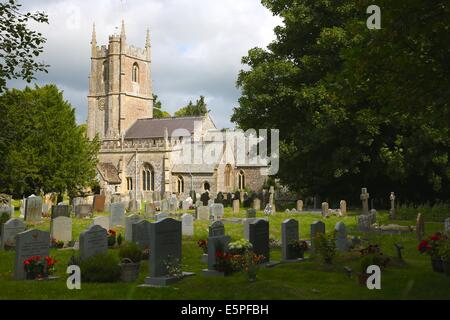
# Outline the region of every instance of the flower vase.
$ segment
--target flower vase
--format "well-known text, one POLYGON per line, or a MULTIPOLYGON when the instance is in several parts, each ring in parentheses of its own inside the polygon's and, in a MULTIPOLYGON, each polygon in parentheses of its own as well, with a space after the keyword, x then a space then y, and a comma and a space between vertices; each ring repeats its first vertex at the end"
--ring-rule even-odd
POLYGON ((435 272, 442 273, 444 272, 443 261, 438 257, 431 257, 431 262, 433 271, 435 272))

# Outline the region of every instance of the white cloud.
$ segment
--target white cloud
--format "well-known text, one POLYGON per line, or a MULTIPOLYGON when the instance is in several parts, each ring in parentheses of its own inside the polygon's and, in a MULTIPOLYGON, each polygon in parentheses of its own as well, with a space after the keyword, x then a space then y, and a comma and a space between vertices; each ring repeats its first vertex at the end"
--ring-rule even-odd
POLYGON ((65 91, 65 96, 76 109, 79 123, 85 122, 87 113, 87 102, 88 78, 90 67, 90 42, 93 22, 96 21, 97 43, 106 45, 110 34, 117 32, 122 17, 126 22, 127 41, 131 44, 140 47, 144 47, 147 27, 151 31, 154 90, 161 100, 165 109, 172 113, 189 101, 197 99, 200 94, 205 96, 215 122, 220 127, 231 127, 229 120, 232 113, 232 108, 236 106, 239 92, 235 87, 238 72, 243 67, 240 63, 242 56, 246 55, 248 50, 256 46, 264 47, 274 39, 273 28, 281 22, 257 0, 232 0, 212 1, 190 0, 125 0, 123 5, 117 0, 84 1, 80 0, 22 1, 25 9, 45 11, 49 15, 50 25, 37 27, 48 39, 42 59, 51 66, 47 75, 38 75, 38 83, 55 83, 65 91))

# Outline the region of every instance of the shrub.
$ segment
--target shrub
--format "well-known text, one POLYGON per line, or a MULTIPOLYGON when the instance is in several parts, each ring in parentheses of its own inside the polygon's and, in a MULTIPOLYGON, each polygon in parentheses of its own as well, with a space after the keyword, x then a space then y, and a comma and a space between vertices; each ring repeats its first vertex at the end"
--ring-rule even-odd
POLYGON ((4 212, 0 217, 0 225, 1 225, 7 222, 10 218, 8 213, 4 212))
POLYGON ((237 241, 229 243, 228 247, 231 254, 240 254, 242 255, 253 248, 252 244, 247 240, 246 239, 242 239, 237 241))
POLYGON ((120 280, 121 272, 117 259, 107 254, 98 254, 87 259, 83 261, 81 261, 80 266, 82 278, 82 282, 89 282, 104 283, 117 282, 120 280))
POLYGON ((141 249, 137 244, 133 243, 127 243, 127 244, 121 247, 119 251, 119 256, 121 260, 125 259, 129 259, 134 263, 139 263, 142 259, 143 253, 141 249))
POLYGON ((315 249, 320 256, 321 256, 325 263, 330 264, 332 264, 332 261, 336 253, 336 248, 334 236, 333 234, 326 235, 326 234, 319 233, 316 237, 314 243, 315 249))
POLYGON ((445 220, 448 216, 448 212, 450 211, 450 203, 437 202, 433 206, 428 203, 418 205, 410 204, 406 203, 398 206, 396 210, 397 219, 404 220, 414 220, 419 212, 423 214, 427 221, 432 221, 441 222, 445 220))

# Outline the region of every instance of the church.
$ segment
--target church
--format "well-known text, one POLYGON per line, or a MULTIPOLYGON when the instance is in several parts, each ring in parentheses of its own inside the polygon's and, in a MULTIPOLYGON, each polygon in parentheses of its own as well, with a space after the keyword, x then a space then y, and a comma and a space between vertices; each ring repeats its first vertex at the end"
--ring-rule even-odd
MULTIPOLYGON (((145 48, 138 48, 127 43, 125 25, 123 21, 120 33, 109 36, 109 45, 97 46, 95 24, 93 29, 91 47, 91 68, 89 80, 88 109, 88 137, 93 140, 97 135, 102 143, 98 156, 97 176, 102 194, 129 194, 139 201, 155 198, 155 193, 162 195, 175 194, 181 197, 186 196, 193 190, 197 193, 208 191, 213 195, 219 192, 233 192, 239 190, 261 191, 267 176, 261 174, 263 165, 238 161, 236 156, 226 157, 219 155, 215 163, 184 163, 179 161, 180 144, 184 141, 191 141, 196 135, 200 143, 209 132, 220 132, 209 114, 198 117, 177 117, 157 119, 153 117, 153 100, 150 34, 147 30, 145 48), (180 136, 172 134, 181 130, 186 133, 180 136)), ((235 147, 230 148, 225 145, 222 151, 224 156, 228 151, 235 155, 235 147)))

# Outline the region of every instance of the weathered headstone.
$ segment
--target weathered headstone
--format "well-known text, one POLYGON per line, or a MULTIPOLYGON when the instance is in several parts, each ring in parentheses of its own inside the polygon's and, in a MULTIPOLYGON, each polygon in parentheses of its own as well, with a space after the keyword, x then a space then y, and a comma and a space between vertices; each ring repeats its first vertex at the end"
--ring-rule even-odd
POLYGON ((144 216, 145 218, 149 218, 153 216, 156 212, 155 204, 153 203, 146 203, 145 205, 144 212, 144 216))
POLYGON ((169 211, 172 212, 176 212, 178 210, 179 204, 177 199, 176 196, 173 196, 169 198, 169 211))
POLYGON ((171 277, 168 272, 166 265, 168 262, 181 264, 182 254, 182 222, 169 218, 150 224, 150 248, 149 271, 149 277, 146 278, 145 283, 148 285, 165 286, 178 280, 178 277, 171 277))
POLYGON ((358 229, 358 230, 363 232, 367 232, 371 230, 372 222, 372 217, 369 215, 359 215, 357 219, 358 229))
POLYGON ((246 213, 246 217, 249 218, 256 218, 256 210, 254 209, 247 209, 246 213))
POLYGON ((100 226, 105 229, 108 230, 112 227, 110 224, 110 217, 106 216, 101 216, 93 218, 92 225, 96 225, 100 226))
POLYGON ((340 207, 341 215, 345 216, 347 213, 347 204, 345 200, 341 200, 340 203, 340 207))
POLYGON ((26 280, 26 273, 24 267, 24 261, 34 256, 39 256, 43 259, 47 256, 49 256, 50 250, 50 233, 48 232, 32 229, 33 230, 28 230, 21 233, 17 234, 15 239, 16 245, 16 254, 15 258, 14 279, 17 280, 26 280))
POLYGON ((162 212, 166 212, 169 211, 169 201, 167 199, 163 199, 161 202, 161 210, 162 212))
POLYGON ((59 205, 55 206, 52 206, 52 211, 51 218, 54 219, 61 216, 64 217, 70 217, 70 206, 68 205, 59 205))
POLYGON ((81 204, 74 207, 76 217, 80 219, 83 219, 92 216, 92 205, 86 204, 81 204))
POLYGON ((220 204, 224 205, 224 196, 222 192, 219 192, 217 195, 216 200, 215 198, 215 202, 216 204, 220 204))
POLYGON ((325 224, 321 221, 315 221, 315 222, 311 224, 310 229, 311 245, 311 249, 314 250, 314 243, 316 238, 318 234, 325 234, 326 229, 325 228, 325 224))
POLYGON ((58 241, 68 242, 72 240, 72 220, 70 217, 60 216, 56 218, 51 220, 51 237, 52 239, 56 239, 58 241))
POLYGON ((293 219, 288 219, 283 222, 281 230, 282 246, 282 260, 284 261, 293 260, 299 258, 292 249, 289 245, 292 241, 299 241, 299 224, 297 220, 293 219))
POLYGON ((94 197, 93 206, 94 212, 104 212, 105 210, 105 203, 106 199, 105 195, 95 195, 94 197))
POLYGON ((223 277, 224 273, 217 270, 217 258, 218 260, 217 254, 218 250, 224 254, 228 252, 228 246, 231 240, 230 236, 221 235, 219 236, 212 236, 208 237, 208 256, 207 254, 208 262, 208 268, 202 271, 203 275, 210 276, 217 276, 219 275, 223 277))
POLYGON ((327 217, 329 213, 329 204, 327 202, 323 202, 322 205, 322 217, 327 217))
POLYGON ((79 246, 80 256, 81 260, 84 260, 95 255, 100 254, 106 254, 108 250, 108 237, 107 230, 98 225, 93 225, 87 230, 81 233, 79 239, 79 246))
POLYGON ((201 206, 197 208, 197 219, 200 220, 208 221, 210 219, 209 212, 210 211, 209 207, 205 206, 201 206))
POLYGON ((124 225, 125 213, 125 207, 124 207, 123 203, 114 203, 110 205, 110 228, 118 226, 122 226, 124 225))
POLYGON ((296 204, 296 209, 298 212, 302 212, 303 211, 303 207, 304 205, 302 200, 298 200, 296 204))
POLYGON ((416 233, 418 241, 422 241, 423 238, 425 234, 425 223, 423 215, 420 212, 417 216, 416 225, 416 233))
POLYGON ((253 201, 253 209, 257 211, 260 211, 261 209, 261 200, 257 198, 256 197, 253 201))
POLYGON ((10 219, 5 223, 1 225, 0 251, 1 250, 2 250, 6 247, 4 246, 13 247, 15 246, 15 236, 20 233, 25 231, 26 230, 26 226, 24 222, 20 219, 10 219))
POLYGON ((185 211, 189 210, 191 205, 191 203, 189 201, 185 200, 183 201, 182 202, 182 210, 185 211))
POLYGON ((349 242, 347 238, 347 232, 345 224, 341 221, 335 225, 335 237, 336 249, 340 251, 348 251, 349 249, 349 242))
POLYGON ((368 192, 367 193, 367 188, 362 188, 362 192, 361 193, 360 198, 362 202, 362 208, 363 214, 369 214, 369 204, 368 200, 370 196, 368 192))
POLYGON ((252 244, 253 248, 253 252, 258 255, 262 255, 264 258, 262 262, 270 262, 269 232, 269 222, 265 220, 261 219, 257 219, 251 222, 247 225, 248 229, 248 241, 252 244))
POLYGON ((224 208, 223 204, 214 203, 210 208, 211 215, 215 218, 213 219, 219 220, 223 218, 224 214, 224 208))
POLYGON ((220 221, 216 221, 210 225, 209 228, 209 237, 213 237, 226 235, 225 234, 225 229, 224 224, 220 221))
POLYGON ((140 209, 140 203, 135 199, 131 199, 128 204, 128 211, 131 212, 138 212, 140 209))
POLYGON ((42 198, 38 196, 32 195, 32 196, 28 197, 25 202, 25 221, 30 222, 40 222, 42 218, 42 206, 43 202, 42 198))
POLYGON ((185 236, 193 236, 194 234, 194 217, 190 214, 184 214, 182 217, 182 234, 185 236))
POLYGON ((149 248, 150 244, 150 227, 151 223, 145 220, 142 220, 142 221, 132 224, 131 228, 132 230, 132 237, 131 241, 139 246, 144 249, 145 248, 149 248))
POLYGON ((138 223, 144 219, 138 215, 132 214, 134 215, 132 215, 125 217, 125 241, 130 242, 132 242, 132 225, 138 223))
POLYGON ((233 200, 233 214, 239 214, 240 210, 240 200, 233 200))
POLYGON ((209 194, 210 193, 206 192, 204 193, 200 196, 200 200, 203 204, 203 206, 208 206, 208 203, 210 199, 209 194))
POLYGON ((389 218, 394 220, 395 218, 396 220, 395 201, 396 197, 394 192, 391 192, 390 197, 390 205, 389 218))
POLYGON ((11 218, 13 216, 14 212, 14 207, 10 205, 1 205, 0 208, 0 217, 5 213, 11 218))

